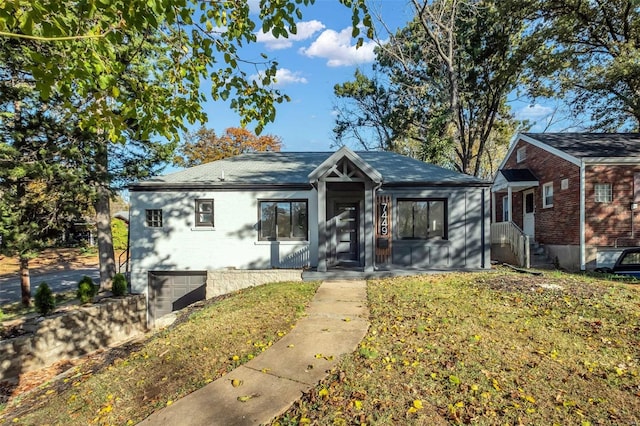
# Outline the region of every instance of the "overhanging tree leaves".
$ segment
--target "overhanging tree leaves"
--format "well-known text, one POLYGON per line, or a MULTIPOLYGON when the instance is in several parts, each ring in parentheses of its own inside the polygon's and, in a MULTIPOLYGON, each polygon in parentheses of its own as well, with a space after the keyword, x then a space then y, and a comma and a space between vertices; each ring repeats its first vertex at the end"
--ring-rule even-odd
MULTIPOLYGON (((108 286, 115 270, 108 214, 109 204, 114 176, 110 170, 109 148, 132 140, 146 142, 161 137, 176 142, 185 122, 206 121, 202 105, 207 96, 201 90, 201 81, 208 80, 212 82, 211 99, 229 100, 231 107, 241 115, 241 125, 254 123, 258 132, 275 117, 275 106, 288 98, 271 86, 277 70, 277 63, 266 59, 261 63, 248 63, 239 56, 242 46, 256 41, 257 28, 281 38, 296 32, 295 21, 302 18, 301 6, 312 4, 313 0, 260 1, 259 19, 251 18, 248 3, 243 0, 214 1, 180 0, 117 0, 106 2, 87 0, 38 3, 27 0, 0 3, 0 36, 32 41, 34 47, 25 52, 32 59, 24 70, 31 75, 43 101, 54 95, 63 99, 69 115, 83 132, 94 135, 96 207, 102 284, 108 286), (261 67, 262 80, 258 83, 248 77, 261 67), (45 44, 55 46, 44 56, 38 47, 45 44)), ((363 0, 338 0, 352 10, 354 37, 360 33, 358 23, 363 22, 371 33, 370 18, 363 0)), ((167 157, 165 147, 160 148, 151 158, 167 157)), ((141 155, 147 159, 145 149, 155 149, 147 143, 141 155)))
POLYGON ((539 32, 546 37, 545 54, 538 63, 536 69, 539 85, 535 94, 552 97, 569 98, 576 115, 588 114, 593 122, 592 128, 599 131, 638 130, 640 126, 640 5, 634 0, 588 1, 568 0, 541 0, 541 15, 539 32))

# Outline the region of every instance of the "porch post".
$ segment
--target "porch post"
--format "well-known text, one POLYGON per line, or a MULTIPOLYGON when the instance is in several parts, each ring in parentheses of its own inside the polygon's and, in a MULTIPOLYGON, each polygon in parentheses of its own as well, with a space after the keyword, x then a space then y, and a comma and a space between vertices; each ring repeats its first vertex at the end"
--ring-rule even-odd
POLYGON ((491 190, 490 194, 491 200, 491 223, 497 223, 496 219, 497 215, 496 210, 496 200, 497 194, 491 190))
POLYGON ((324 180, 320 179, 317 184, 318 200, 318 261, 317 272, 327 272, 327 264, 326 260, 327 254, 327 234, 326 217, 326 183, 324 180))
POLYGON ((364 272, 372 272, 374 269, 374 261, 375 239, 373 220, 374 210, 374 192, 375 190, 372 182, 365 182, 365 196, 364 205, 365 209, 364 216, 364 241, 365 259, 364 272))
POLYGON ((508 202, 508 222, 513 222, 512 211, 512 188, 510 185, 508 188, 507 204, 508 202))

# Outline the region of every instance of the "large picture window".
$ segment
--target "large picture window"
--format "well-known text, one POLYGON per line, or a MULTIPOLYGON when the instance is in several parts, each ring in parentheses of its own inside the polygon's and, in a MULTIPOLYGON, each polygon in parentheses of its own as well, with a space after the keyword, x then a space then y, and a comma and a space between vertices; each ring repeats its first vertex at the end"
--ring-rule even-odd
POLYGON ((214 227, 214 199, 199 199, 195 201, 195 225, 205 227, 214 227))
POLYGON ((397 204, 398 208, 397 220, 398 224, 398 237, 401 239, 421 239, 438 238, 447 239, 447 203, 445 199, 413 199, 411 200, 398 200, 397 204))
POLYGON ((307 200, 293 200, 289 201, 259 201, 259 221, 260 225, 259 234, 259 240, 274 241, 299 240, 302 241, 308 240, 308 225, 307 200))

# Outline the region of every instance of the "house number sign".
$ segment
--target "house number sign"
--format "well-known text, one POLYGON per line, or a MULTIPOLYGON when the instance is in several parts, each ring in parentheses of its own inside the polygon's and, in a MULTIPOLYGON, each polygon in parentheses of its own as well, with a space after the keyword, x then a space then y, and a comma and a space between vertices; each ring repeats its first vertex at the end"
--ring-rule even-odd
POLYGON ((388 203, 379 203, 379 232, 380 236, 386 236, 389 234, 388 217, 388 203))

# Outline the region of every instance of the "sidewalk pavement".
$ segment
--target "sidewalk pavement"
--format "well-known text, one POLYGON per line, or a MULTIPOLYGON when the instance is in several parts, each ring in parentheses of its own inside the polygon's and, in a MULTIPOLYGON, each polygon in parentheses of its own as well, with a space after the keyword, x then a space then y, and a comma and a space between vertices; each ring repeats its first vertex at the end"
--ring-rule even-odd
POLYGON ((354 351, 368 329, 368 308, 366 304, 366 281, 327 281, 322 283, 307 310, 307 315, 299 320, 290 332, 260 355, 217 380, 153 414, 139 424, 143 426, 163 425, 257 425, 266 423, 284 412, 298 399, 327 375, 329 370, 337 364, 341 356, 354 351))

